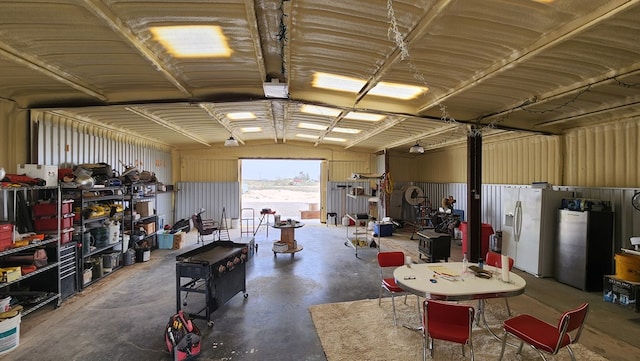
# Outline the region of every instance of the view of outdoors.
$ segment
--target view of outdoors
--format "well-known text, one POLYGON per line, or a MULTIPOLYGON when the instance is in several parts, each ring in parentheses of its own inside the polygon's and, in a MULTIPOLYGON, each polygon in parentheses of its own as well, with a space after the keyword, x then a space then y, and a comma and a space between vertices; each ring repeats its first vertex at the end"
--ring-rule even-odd
POLYGON ((313 217, 308 219, 319 219, 319 212, 312 213, 319 209, 320 201, 320 161, 316 160, 242 160, 242 208, 253 208, 257 218, 263 208, 268 208, 275 211, 284 219, 290 218, 299 220, 305 217, 313 217))

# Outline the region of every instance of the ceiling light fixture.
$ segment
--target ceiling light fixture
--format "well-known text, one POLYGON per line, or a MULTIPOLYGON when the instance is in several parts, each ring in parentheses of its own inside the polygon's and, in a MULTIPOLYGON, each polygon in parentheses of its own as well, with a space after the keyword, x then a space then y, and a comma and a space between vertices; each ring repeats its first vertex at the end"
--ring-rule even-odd
POLYGON ((288 85, 285 83, 280 83, 278 79, 271 79, 271 82, 263 82, 263 90, 266 98, 280 98, 287 99, 289 96, 288 89, 288 85))
POLYGON ((416 144, 409 149, 409 153, 412 153, 423 154, 425 150, 424 149, 417 141, 416 144))
POLYGON ((230 136, 226 141, 225 139, 224 146, 227 147, 235 147, 239 146, 239 144, 237 140, 232 136, 230 136))

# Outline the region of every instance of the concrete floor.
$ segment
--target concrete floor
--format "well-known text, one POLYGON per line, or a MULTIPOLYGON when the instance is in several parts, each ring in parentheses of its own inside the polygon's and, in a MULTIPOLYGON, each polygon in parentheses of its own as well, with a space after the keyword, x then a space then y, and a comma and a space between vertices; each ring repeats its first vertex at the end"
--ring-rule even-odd
MULTIPOLYGON (((346 227, 320 224, 311 219, 306 226, 296 231, 296 238, 304 250, 292 256, 285 254, 273 255, 270 244, 278 238, 279 232, 270 228, 268 238, 263 227, 256 236, 259 251, 247 265, 247 299, 240 293, 215 312, 213 328, 208 328, 205 321, 196 320, 204 340, 200 360, 326 360, 308 310, 310 305, 378 297, 379 275, 376 260, 376 249, 361 249, 357 259, 353 249, 344 245, 346 227)), ((64 302, 59 308, 46 307, 27 316, 22 320, 20 346, 6 355, 6 360, 172 360, 163 342, 163 330, 175 308, 175 256, 195 246, 196 233, 192 232, 187 236, 187 246, 180 250, 155 250, 150 261, 122 268, 64 302)), ((559 311, 573 307, 586 299, 592 306, 588 323, 594 331, 580 343, 594 350, 606 354, 612 360, 639 360, 640 356, 639 314, 602 301, 601 293, 586 293, 547 279, 539 279, 523 274, 527 281, 526 294, 559 311), (610 337, 615 341, 612 346, 623 351, 610 353, 601 343, 610 337)), ((405 249, 417 260, 417 241, 409 240, 409 233, 397 233, 391 238, 382 238, 382 249, 405 249)), ((460 260, 460 245, 452 244, 452 261, 460 260)), ((240 230, 230 230, 232 239, 240 236, 240 230)), ((200 301, 190 294, 188 301, 191 305, 200 301)), ((518 308, 518 297, 511 301, 518 308)))

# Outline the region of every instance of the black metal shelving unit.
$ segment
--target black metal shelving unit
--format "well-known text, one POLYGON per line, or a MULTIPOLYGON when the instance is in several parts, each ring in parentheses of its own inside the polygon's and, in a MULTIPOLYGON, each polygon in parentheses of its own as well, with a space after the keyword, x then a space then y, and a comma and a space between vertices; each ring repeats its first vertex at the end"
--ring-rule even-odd
POLYGON ((77 287, 80 291, 112 273, 122 267, 122 256, 124 208, 124 188, 120 186, 113 186, 109 187, 98 187, 90 189, 64 188, 62 192, 65 198, 74 198, 75 213, 80 215, 74 222, 74 226, 80 229, 77 252, 77 287), (110 209, 109 214, 96 215, 91 212, 92 205, 110 209), (104 222, 117 222, 118 236, 111 238, 110 229, 104 222), (94 234, 107 232, 107 243, 102 239, 94 240, 94 234), (112 267, 104 267, 104 257, 113 258, 112 267), (108 240, 112 238, 116 238, 115 243, 108 240), (120 245, 119 250, 115 250, 117 245, 120 245), (109 268, 109 272, 104 271, 109 268))
POLYGON ((56 186, 36 186, 32 187, 7 187, 0 190, 2 205, 2 221, 14 224, 21 221, 25 222, 24 217, 31 218, 24 212, 18 211, 19 203, 24 203, 20 205, 27 208, 44 198, 44 194, 49 194, 49 199, 53 198, 57 207, 55 217, 58 222, 57 230, 53 230, 46 233, 46 239, 39 241, 32 241, 27 246, 15 247, 0 251, 0 266, 4 263, 7 257, 33 251, 37 249, 45 249, 47 256, 47 264, 38 268, 15 279, 7 282, 0 282, 0 295, 8 295, 18 298, 23 307, 21 314, 24 316, 48 304, 55 302, 56 308, 62 302, 60 290, 60 225, 59 227, 61 196, 60 189, 56 186))

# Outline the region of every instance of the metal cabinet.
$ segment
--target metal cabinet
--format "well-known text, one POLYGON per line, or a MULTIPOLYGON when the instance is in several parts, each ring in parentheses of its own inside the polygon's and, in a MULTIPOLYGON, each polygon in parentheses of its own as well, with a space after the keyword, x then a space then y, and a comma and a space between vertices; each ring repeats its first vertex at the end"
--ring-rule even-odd
POLYGON ((603 211, 576 211, 563 209, 558 211, 559 220, 555 259, 555 277, 558 281, 586 291, 599 291, 603 289, 603 275, 613 274, 613 228, 614 216, 613 212, 603 211))
POLYGON ((448 261, 451 250, 451 236, 448 234, 438 233, 432 230, 425 229, 417 232, 419 239, 419 255, 420 259, 424 258, 427 262, 434 262, 440 260, 448 261))

